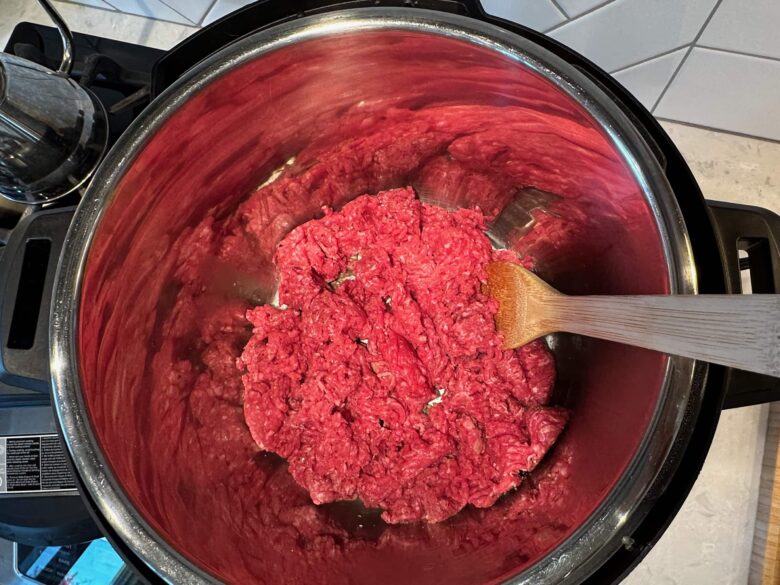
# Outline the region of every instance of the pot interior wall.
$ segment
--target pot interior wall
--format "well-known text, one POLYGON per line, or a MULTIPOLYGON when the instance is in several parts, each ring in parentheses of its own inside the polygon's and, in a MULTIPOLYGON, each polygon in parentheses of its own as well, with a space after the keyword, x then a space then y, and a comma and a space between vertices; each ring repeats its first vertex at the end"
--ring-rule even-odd
POLYGON ((435 525, 385 526, 374 514, 339 504, 315 507, 287 473, 282 460, 256 450, 243 422, 240 397, 223 388, 203 392, 204 380, 218 380, 235 362, 204 354, 203 338, 225 340, 228 355, 238 356, 242 332, 204 331, 210 318, 227 306, 239 315, 249 304, 270 298, 274 285, 273 246, 292 227, 321 214, 322 205, 338 206, 363 193, 412 184, 423 199, 451 207, 479 205, 490 217, 489 232, 499 243, 535 257, 538 273, 566 293, 665 293, 670 282, 654 217, 628 166, 593 119, 560 89, 520 62, 490 49, 432 34, 398 31, 364 31, 288 45, 225 72, 174 111, 128 166, 97 229, 84 273, 78 335, 82 389, 93 429, 115 477, 144 519, 173 547, 202 568, 225 582, 478 583, 509 577, 532 564, 579 526, 608 495, 633 457, 658 401, 667 357, 652 352, 560 335, 551 340, 560 370, 555 399, 574 410, 571 424, 540 470, 523 487, 488 510, 467 509, 448 522, 435 525), (231 213, 282 166, 284 176, 301 176, 298 187, 274 191, 251 208, 265 227, 253 254, 255 265, 225 266, 214 262, 207 250, 214 240, 242 227, 231 213), (358 156, 360 140, 374 133, 389 136, 382 147, 358 156), (186 279, 203 279, 203 294, 195 299, 181 297, 186 279), (241 283, 244 272, 251 274, 251 292, 241 283))

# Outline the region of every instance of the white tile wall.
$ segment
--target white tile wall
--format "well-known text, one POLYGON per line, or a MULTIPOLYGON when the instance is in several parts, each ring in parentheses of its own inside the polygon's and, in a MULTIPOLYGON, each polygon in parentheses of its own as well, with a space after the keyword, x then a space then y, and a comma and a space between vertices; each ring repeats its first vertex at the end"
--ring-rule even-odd
POLYGON ((682 61, 689 48, 682 48, 667 54, 621 70, 612 75, 632 93, 647 109, 652 109, 655 105, 663 90, 682 61))
POLYGON ((545 30, 565 21, 567 17, 549 0, 530 0, 518 1, 496 0, 482 0, 483 7, 487 13, 512 21, 518 22, 536 30, 545 30))
MULTIPOLYGON (((140 44, 164 50, 169 49, 196 31, 196 27, 121 13, 117 11, 91 8, 74 3, 55 0, 54 4, 66 22, 70 23, 74 31, 93 34, 126 42, 140 44)), ((0 0, 0 49, 5 46, 17 22, 26 21, 51 26, 51 20, 34 0, 0 0)))
POLYGON ((682 66, 678 75, 661 100, 655 112, 657 116, 768 138, 780 139, 780 61, 771 59, 751 57, 727 52, 700 48, 695 48, 682 66))
POLYGON ((616 0, 600 8, 572 21, 551 32, 551 36, 589 57, 606 70, 613 71, 692 42, 716 4, 718 0, 616 0))
POLYGON ((67 0, 77 4, 109 10, 116 10, 108 4, 102 0, 67 0))
MULTIPOLYGON (((658 117, 771 139, 780 140, 780 0, 553 0, 566 16, 566 20, 542 31, 580 52, 610 72, 658 117)), ((503 0, 506 6, 515 6, 515 19, 522 23, 524 18, 518 0, 503 0)))
POLYGON ((185 24, 194 24, 184 16, 160 0, 106 0, 106 2, 118 10, 125 13, 185 24))
MULTIPOLYGON (((780 140, 780 0, 482 0, 487 12, 525 25, 545 33, 580 52, 610 72, 659 117, 773 139, 780 140)), ((247 4, 253 0, 66 0, 69 7, 73 2, 110 9, 191 26, 207 24, 247 4)), ((15 3, 23 0, 0 0, 0 17, 7 2, 15 3)), ((150 35, 148 44, 157 43, 150 35)))
POLYGON ((569 17, 575 17, 580 15, 585 12, 605 4, 611 0, 558 0, 557 3, 569 17))
POLYGON ((780 0, 723 0, 716 13, 700 38, 700 45, 747 53, 780 59, 780 0))
POLYGON ((214 3, 214 0, 163 0, 164 3, 178 12, 194 24, 200 24, 214 3))

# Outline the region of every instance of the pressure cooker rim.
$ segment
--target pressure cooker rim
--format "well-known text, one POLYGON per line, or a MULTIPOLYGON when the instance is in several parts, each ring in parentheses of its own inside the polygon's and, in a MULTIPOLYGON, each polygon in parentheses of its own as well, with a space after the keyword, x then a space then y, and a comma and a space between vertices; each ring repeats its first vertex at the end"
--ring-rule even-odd
MULTIPOLYGON (((418 9, 390 8, 359 8, 307 17, 254 33, 221 50, 188 71, 139 116, 102 163, 76 213, 68 235, 56 280, 50 332, 50 359, 54 407, 66 445, 82 482, 100 513, 129 548, 166 582, 177 583, 215 583, 214 579, 168 545, 135 510, 114 477, 92 431, 80 388, 77 336, 82 277, 93 237, 118 183, 146 142, 188 99, 222 75, 243 64, 291 44, 342 33, 387 30, 405 30, 440 35, 481 45, 519 62, 552 81, 592 115, 626 161, 651 208, 662 239, 671 293, 690 294, 697 292, 693 254, 681 212, 659 164, 633 124, 607 94, 581 72, 532 41, 492 25, 461 16, 418 9)), ((508 581, 515 584, 579 582, 622 546, 622 536, 629 533, 641 519, 634 514, 658 476, 680 430, 691 391, 695 361, 670 356, 656 411, 629 468, 610 494, 578 530, 532 566, 508 581)))

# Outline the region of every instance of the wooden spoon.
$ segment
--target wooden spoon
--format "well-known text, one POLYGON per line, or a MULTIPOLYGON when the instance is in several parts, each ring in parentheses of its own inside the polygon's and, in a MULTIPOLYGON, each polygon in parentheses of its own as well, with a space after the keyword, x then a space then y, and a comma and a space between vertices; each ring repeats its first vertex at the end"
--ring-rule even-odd
POLYGON ((542 336, 555 332, 568 332, 632 345, 746 370, 780 377, 780 295, 681 295, 615 296, 568 296, 557 291, 531 272, 511 262, 498 261, 489 263, 484 291, 500 303, 495 319, 497 328, 503 335, 505 348, 516 348, 542 336))

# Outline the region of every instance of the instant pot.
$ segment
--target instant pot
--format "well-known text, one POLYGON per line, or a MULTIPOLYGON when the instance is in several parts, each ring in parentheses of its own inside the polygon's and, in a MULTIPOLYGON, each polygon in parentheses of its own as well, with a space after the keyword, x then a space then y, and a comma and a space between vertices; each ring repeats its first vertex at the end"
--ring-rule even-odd
POLYGON ((548 340, 559 365, 556 400, 572 409, 572 423, 530 484, 487 510, 469 509, 438 525, 389 526, 340 506, 314 506, 290 479, 282 461, 252 449, 251 439, 213 422, 241 416, 241 405, 188 392, 188 377, 214 374, 191 340, 207 312, 219 310, 218 303, 187 304, 182 295, 181 263, 195 262, 198 227, 208 222, 227 233, 233 216, 258 188, 283 172, 307 177, 327 152, 370 130, 373 119, 412 119, 417 111, 461 112, 458 129, 441 149, 399 166, 388 150, 377 152, 360 176, 347 178, 325 171, 306 193, 284 194, 258 205, 267 237, 257 247, 258 262, 271 281, 273 245, 291 228, 365 192, 412 184, 426 200, 450 207, 473 205, 463 184, 425 183, 425 168, 434 159, 470 176, 501 176, 510 191, 487 231, 499 244, 536 257, 539 274, 561 291, 576 294, 740 294, 740 269, 750 268, 753 294, 777 292, 779 217, 765 210, 705 201, 683 159, 653 117, 610 77, 587 60, 542 35, 485 14, 477 2, 310 2, 253 4, 200 31, 157 61, 152 90, 155 98, 111 149, 84 193, 64 243, 52 299, 49 360, 55 410, 81 495, 103 531, 141 575, 153 582, 190 583, 306 582, 599 583, 619 581, 642 559, 674 517, 699 473, 722 409, 772 400, 777 396, 778 380, 626 346, 558 334, 548 340), (560 506, 539 515, 512 516, 513 504, 550 480, 561 486, 560 506), (541 224, 555 227, 556 238, 526 238, 541 224))

